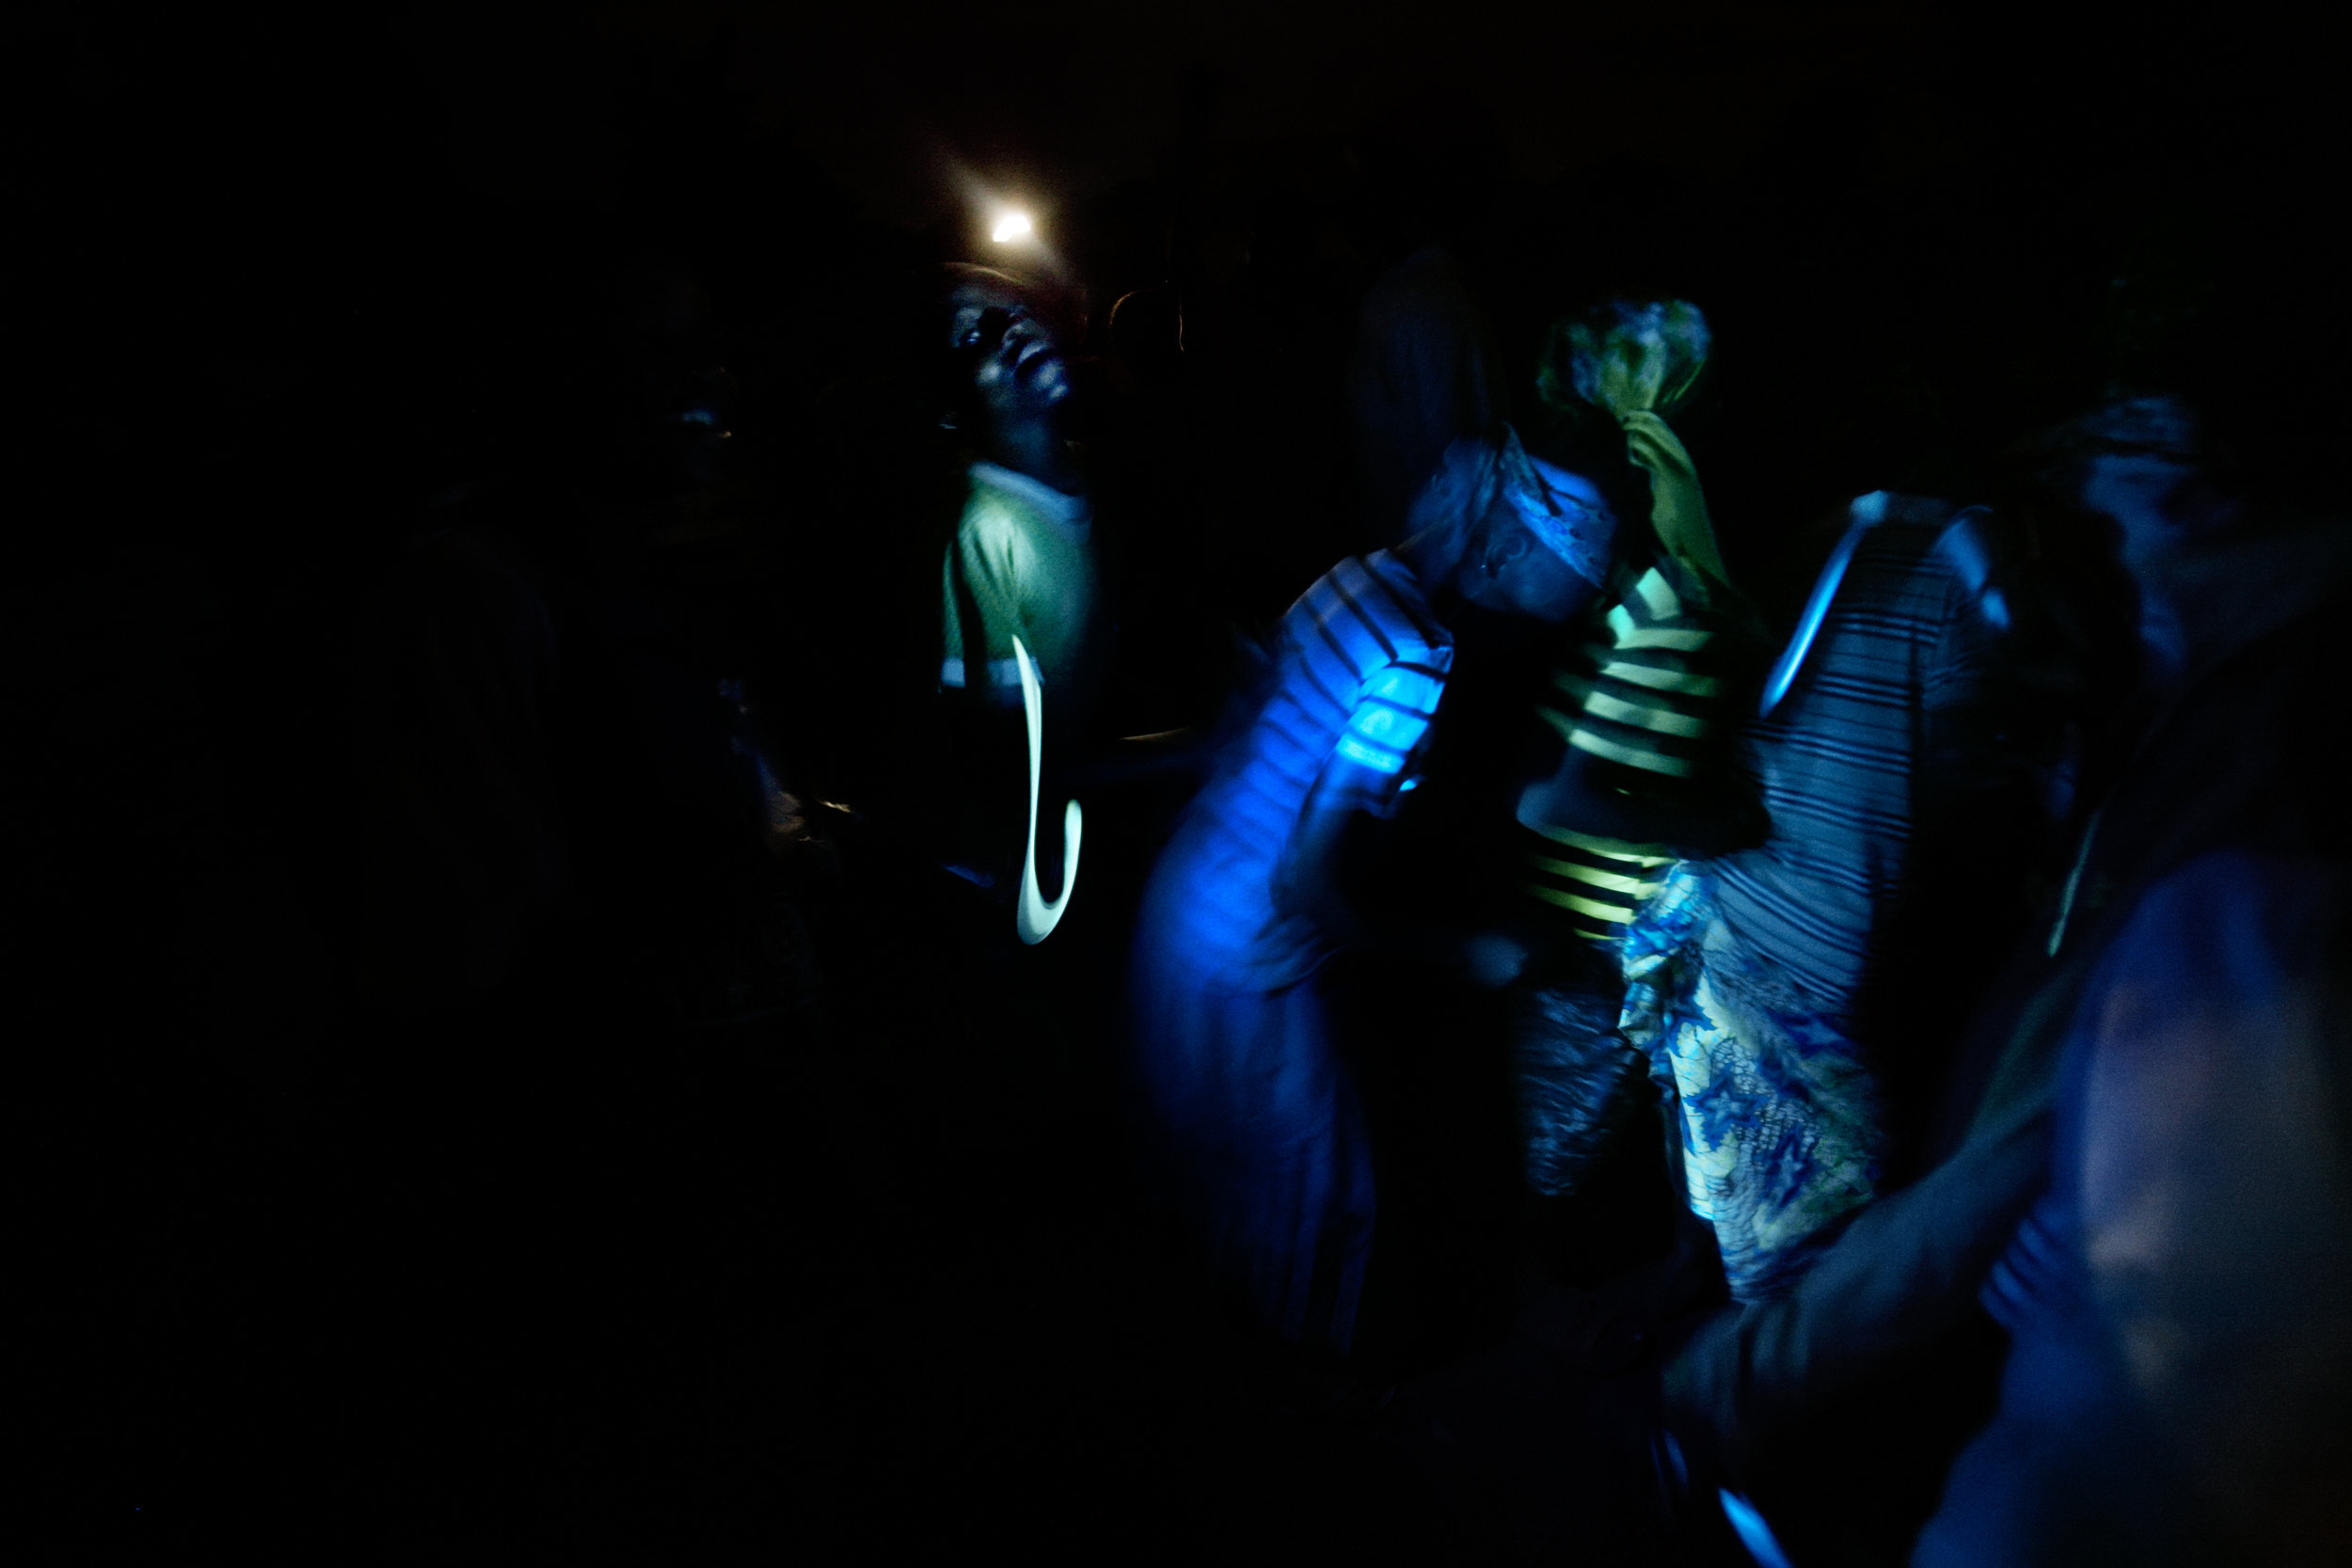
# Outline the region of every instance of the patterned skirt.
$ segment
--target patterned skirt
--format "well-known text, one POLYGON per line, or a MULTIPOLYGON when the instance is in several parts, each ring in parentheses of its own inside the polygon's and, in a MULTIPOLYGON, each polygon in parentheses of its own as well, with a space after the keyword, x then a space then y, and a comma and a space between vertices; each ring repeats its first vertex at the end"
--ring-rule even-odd
POLYGON ((1574 1191, 1609 1145, 1640 1116, 1645 1058, 1629 1046, 1619 1030, 1622 991, 1613 975, 1568 977, 1520 992, 1511 1019, 1509 1043, 1520 1129, 1522 1173, 1527 1185, 1539 1195, 1554 1196, 1574 1191))
POLYGON ((1708 874, 1687 863, 1677 868, 1628 932, 1624 956, 1628 990, 1619 1027, 1628 1042, 1646 1056, 1651 1077, 1678 1118, 1687 1201, 1716 1233, 1732 1293, 1744 1303, 1784 1294, 1852 1214, 1874 1196, 1883 1143, 1874 1084, 1843 1023, 1808 1004, 1777 965, 1731 931, 1715 912, 1708 874))

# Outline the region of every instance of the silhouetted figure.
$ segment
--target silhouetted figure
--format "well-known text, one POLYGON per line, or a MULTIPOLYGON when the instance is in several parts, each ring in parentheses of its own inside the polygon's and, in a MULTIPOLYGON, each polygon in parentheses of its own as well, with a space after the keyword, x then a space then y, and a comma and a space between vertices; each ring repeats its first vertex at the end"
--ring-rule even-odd
POLYGON ((2113 404, 2075 427, 2070 474, 2082 506, 2115 522, 2139 592, 2149 688, 2162 706, 2088 826, 2046 945, 2066 988, 2045 1024, 2012 1040, 1979 1125, 2038 1101, 2046 1154, 2017 1180, 2048 1182, 1983 1284, 1982 1303, 2012 1336, 1998 1415, 1961 1457, 1914 1560, 1922 1563, 2326 1561, 2352 1545, 2351 1454, 2336 1418, 2352 1380, 2352 1160, 2341 1139, 2352 1044, 2344 1028, 2351 871, 2340 789, 2346 667, 2340 634, 2352 584, 2352 534, 2340 520, 2265 515, 2212 472, 2195 419, 2181 405, 2151 397, 2113 404))
POLYGON ((1408 511, 1454 441, 1487 430, 1504 411, 1502 378, 1486 324, 1449 251, 1434 242, 1417 250, 1372 285, 1360 306, 1358 348, 1348 370, 1346 390, 1365 526, 1370 538, 1398 538, 1408 511))
POLYGON ((2006 1326, 2013 1340, 2002 1418, 1953 1481, 1947 1515, 1920 1544, 1921 1561, 2231 1560, 2213 1540, 2309 1542, 2342 1528, 2314 1508, 2342 1489, 2284 1479, 2340 1463, 2317 1411, 2341 1386, 2322 1357, 2292 1394, 2255 1390, 2288 1341, 2343 1344, 2320 1259, 2345 1221, 2338 1201, 2300 1202, 2344 1175, 2291 1130, 2326 1091, 2287 1090, 2272 1071, 2319 1072, 2332 1037, 2301 1008, 2338 936, 2330 889, 2344 850, 2332 779, 2342 659, 2335 644, 2352 559, 2341 527, 2251 505, 2211 469, 2193 416, 2166 399, 2112 404, 2072 429, 2066 480, 2083 507, 2112 519, 2141 596, 2144 689, 2087 771, 2081 831, 2055 912, 1972 1030, 1956 1085, 1950 1151, 1921 1179, 1865 1209, 1786 1296, 1707 1325, 1666 1370, 1669 1420, 1784 1516, 1793 1544, 1907 1533, 1933 1503, 1939 1465, 2006 1326), (2233 1402, 2260 1399, 2264 1417, 2220 1439, 2233 1402), (1867 1466, 1843 1457, 1858 1425, 1878 1428, 1867 1466), (1839 1485, 1867 1476, 1867 1500, 1839 1485))
POLYGON ((1729 742, 1752 687, 1753 638, 1742 636, 1744 603, 1726 580, 1691 454, 1662 416, 1677 410, 1708 364, 1709 333, 1698 309, 1683 302, 1614 301, 1555 324, 1538 391, 1552 410, 1549 438, 1564 460, 1613 477, 1638 524, 1620 531, 1607 572, 1607 588, 1534 705, 1548 758, 1515 795, 1515 883, 1563 947, 1558 973, 1537 974, 1514 1030, 1528 1186, 1548 1196, 1571 1191, 1635 1101, 1641 1058, 1619 1032, 1624 938, 1677 858, 1726 846, 1751 826, 1729 742))
POLYGON ((479 538, 444 529, 417 539, 397 560, 371 621, 362 627, 357 758, 361 787, 361 915, 358 991, 366 1003, 405 1012, 463 1004, 498 989, 564 889, 566 838, 554 749, 557 655, 553 620, 546 600, 527 577, 479 538))
POLYGON ((1480 239, 1488 203, 1504 158, 1487 105, 1464 93, 1424 89, 1392 107, 1363 140, 1361 151, 1369 175, 1360 224, 1381 272, 1361 299, 1344 388, 1365 538, 1387 545, 1400 538, 1406 516, 1454 440, 1485 434, 1510 410, 1489 323, 1464 273, 1465 247, 1480 239))

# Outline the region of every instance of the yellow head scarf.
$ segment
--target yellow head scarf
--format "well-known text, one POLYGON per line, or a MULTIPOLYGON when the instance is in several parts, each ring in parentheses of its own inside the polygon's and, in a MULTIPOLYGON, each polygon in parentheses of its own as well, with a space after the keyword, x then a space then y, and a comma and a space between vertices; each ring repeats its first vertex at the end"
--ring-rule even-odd
POLYGON ((1555 325, 1537 387, 1545 402, 1562 409, 1580 402, 1612 415, 1626 433, 1629 460, 1649 472, 1652 483, 1652 524, 1662 547, 1711 580, 1728 580, 1691 455, 1664 417, 1691 392, 1706 365, 1712 337, 1698 308, 1680 299, 1645 302, 1613 301, 1582 318, 1566 318, 1555 325))

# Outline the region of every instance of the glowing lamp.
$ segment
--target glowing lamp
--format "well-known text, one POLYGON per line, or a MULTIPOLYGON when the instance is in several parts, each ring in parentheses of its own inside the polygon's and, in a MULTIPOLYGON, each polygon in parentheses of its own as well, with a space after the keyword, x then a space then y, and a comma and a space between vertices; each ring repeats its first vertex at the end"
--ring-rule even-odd
POLYGON ((992 230, 992 239, 997 243, 1007 243, 1028 236, 1033 232, 1033 225, 1026 214, 1011 211, 998 218, 992 230))

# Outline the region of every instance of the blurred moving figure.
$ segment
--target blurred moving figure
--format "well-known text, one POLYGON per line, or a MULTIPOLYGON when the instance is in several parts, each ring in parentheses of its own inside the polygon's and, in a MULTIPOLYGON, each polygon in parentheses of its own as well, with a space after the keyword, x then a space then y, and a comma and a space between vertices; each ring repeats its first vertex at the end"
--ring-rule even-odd
POLYGON ((1488 430, 1505 405, 1499 365, 1483 315, 1466 286, 1454 258, 1442 245, 1433 243, 1417 249, 1372 286, 1359 308, 1359 346, 1349 368, 1346 388, 1368 537, 1392 541, 1402 534, 1408 511, 1454 441, 1488 430))
POLYGON ((2040 1117, 2049 1155, 2015 1171, 2010 1192, 2047 1182, 1983 1286, 1983 1304, 2012 1336, 1998 1414, 1962 1456, 1914 1560, 1921 1564, 2333 1562, 2352 1557, 2352 1455, 2340 1415, 2352 1387, 2352 1077, 2346 1007, 2352 938, 2340 761, 2344 673, 2339 631, 2352 587, 2352 533, 2337 523, 2255 514, 2210 474, 2197 421, 2182 405, 2152 397, 2109 405, 2071 431, 2070 479, 2083 507, 2116 523, 2139 597, 2153 721, 2090 822, 2047 946, 2057 968, 2047 1022, 2013 1040, 1979 1128, 2040 1117))
POLYGON ((1539 388, 1565 451, 1583 450, 1582 468, 1619 473, 1645 526, 1620 531, 1605 594, 1536 706, 1550 760, 1516 799, 1518 881, 1561 948, 1528 989, 1511 1033, 1528 1186, 1549 1197, 1571 1191, 1635 1105, 1643 1061, 1619 1032, 1624 934, 1678 856, 1717 848, 1753 824, 1740 809, 1730 743, 1752 684, 1755 637, 1742 635, 1744 605, 1725 578, 1692 461, 1663 415, 1677 409, 1704 371, 1710 340, 1704 318, 1688 303, 1614 301, 1556 325, 1539 388))
MULTIPOLYGON (((1004 717, 1021 722, 1022 688, 1012 643, 1017 637, 1037 664, 1048 733, 1074 739, 1101 689, 1110 636, 1087 486, 1061 429, 1072 383, 1060 341, 1033 297, 1013 278, 978 267, 949 269, 939 390, 942 426, 963 437, 972 453, 961 516, 941 563, 941 689, 965 697, 954 706, 967 731, 948 784, 961 803, 962 822, 956 834, 964 875, 984 886, 999 885, 1008 877, 1009 833, 1020 819, 1009 791, 1020 779, 1000 754, 1004 717)), ((1048 757, 1065 756, 1066 748, 1046 747, 1048 757)))
POLYGON ((1953 1471, 1915 1560, 1924 1563, 2340 1561, 2347 1535, 2339 1412, 2346 1390, 2345 1239, 2352 1178, 2342 1146, 2343 817, 2336 755, 2344 685, 2338 628, 2352 582, 2352 534, 2288 508, 2258 508, 2219 480, 2196 419, 2169 399, 2112 404, 2065 432, 2058 478, 2081 508, 2114 526, 2140 602, 2144 689, 2085 768, 2087 817, 2053 922, 1970 1034, 1954 1150, 1916 1182, 1866 1209, 1787 1295, 1706 1325, 1665 1371, 1666 1418, 1685 1448, 1756 1491, 1798 1552, 1879 1531, 1882 1550, 1934 1508, 1941 1465, 1956 1438, 1903 1428, 1984 1368, 1993 1318, 2012 1338, 1998 1414, 1953 1471), (1872 1449, 1910 1449, 1902 1478, 1843 1462, 1865 1422, 1872 1449))
POLYGON ((1353 894, 1368 836, 1413 786, 1454 657, 1446 617, 1460 605, 1556 625, 1587 604, 1604 570, 1615 518, 1589 480, 1532 461, 1506 426, 1500 439, 1458 444, 1414 512, 1415 533, 1398 549, 1343 561, 1302 596, 1283 621, 1270 690, 1164 851, 1145 897, 1135 951, 1136 1082, 1148 1148, 1174 1202, 1200 1231, 1215 1268, 1245 1294, 1261 1324, 1326 1365, 1351 1351, 1375 1215, 1372 1170, 1358 1094, 1330 1027, 1318 972, 1337 949, 1458 966, 1486 985, 1507 983, 1526 958, 1512 940, 1422 927, 1369 911, 1353 894))
MULTIPOLYGON (((550 392, 516 418, 495 410, 474 480, 439 495, 382 564, 359 635, 363 674, 356 734, 372 799, 363 970, 370 1002, 400 1014, 530 994, 542 1011, 595 989, 619 987, 693 1028, 739 1024, 809 1001, 805 943, 761 856, 762 824, 779 803, 775 769, 744 742, 739 684, 747 659, 743 480, 732 467, 735 389, 703 289, 675 262, 593 254, 576 277, 549 279, 554 319, 517 325, 568 348, 548 348, 550 392), (577 309, 605 330, 587 342, 565 336, 577 309)), ((502 1028, 502 1050, 519 1050, 523 1033, 502 1028)))
MULTIPOLYGON (((1851 528, 1763 695, 1772 705, 1744 735, 1743 766, 1758 784, 1771 827, 1763 844, 1677 864, 1628 930, 1625 1032, 1680 1106, 1682 1173, 1691 1208, 1714 1227, 1734 1298, 1753 1302, 1780 1294, 1878 1185, 1886 1150, 1883 1099, 1870 1053, 1921 1051, 1943 1031, 1895 1016, 1866 1020, 1866 1006, 1901 915, 1947 890, 1921 886, 1919 846, 1965 839, 1982 851, 1966 874, 1986 889, 2015 891, 2039 835, 1984 844, 1971 827, 1972 813, 2007 825, 2016 813, 1990 805, 2005 789, 2030 793, 2037 776, 2022 760, 2000 755, 2004 729, 1977 711, 2000 689, 1986 679, 2020 597, 1971 565, 1991 558, 1989 515, 1937 500, 1878 494, 1855 501, 1851 528)), ((1952 985, 1907 992, 1908 1009, 1937 994, 1958 1003, 1961 976, 1952 985)))
POLYGON ((567 859, 554 746, 558 666, 554 617, 541 590, 511 559, 478 535, 442 528, 415 541, 396 558, 360 630, 362 721, 355 739, 369 807, 362 818, 363 917, 358 987, 365 1003, 405 1011, 459 1006, 500 988, 564 891, 567 859))
MULTIPOLYGON (((1605 991, 1584 1004, 1547 995, 1520 1045, 1531 1112, 1531 1179, 1541 1192, 1565 1184, 1592 1137, 1618 1120, 1606 1084, 1632 1091, 1637 1056, 1672 1108, 1676 1176, 1691 1212, 1712 1227, 1733 1297, 1749 1302, 1779 1294, 1878 1186, 1887 1133, 1865 1012, 1908 907, 1949 892, 1922 885, 1920 844, 1969 843, 1975 908, 2008 910, 2039 833, 2020 831, 2008 797, 2039 798, 2040 773, 2009 752, 2014 736, 2046 732, 1983 706, 2018 696, 1989 675, 2031 596, 1995 571, 2010 562, 1983 510, 1880 494, 1861 499, 1782 659, 1758 685, 1689 455, 1655 409, 1673 406, 1705 364, 1706 326, 1688 304, 1617 304, 1563 326, 1546 390, 1613 415, 1634 460, 1651 473, 1658 561, 1629 587, 1546 718, 1567 737, 1559 773, 1523 795, 1519 820, 1546 841, 1532 892, 1575 915, 1580 936, 1616 949, 1626 983, 1622 1018, 1604 1020, 1605 991), (1737 773, 1760 796, 1761 816, 1728 784, 1737 773), (1534 1044, 1557 1057, 1548 1084, 1534 1044), (1989 839, 1966 826, 1975 817, 1998 826, 1989 839)), ((1913 1019, 1886 1018, 1889 1053, 1925 1053, 1940 1035, 1913 1019)))
POLYGON ((1472 92, 1424 85, 1386 106, 1357 148, 1367 177, 1359 232, 1382 271, 1358 306, 1356 341, 1344 383, 1364 534, 1366 541, 1391 546, 1406 533, 1408 514, 1454 440, 1484 436, 1510 410, 1502 362, 1466 266, 1480 255, 1507 161, 1491 103, 1472 92))

